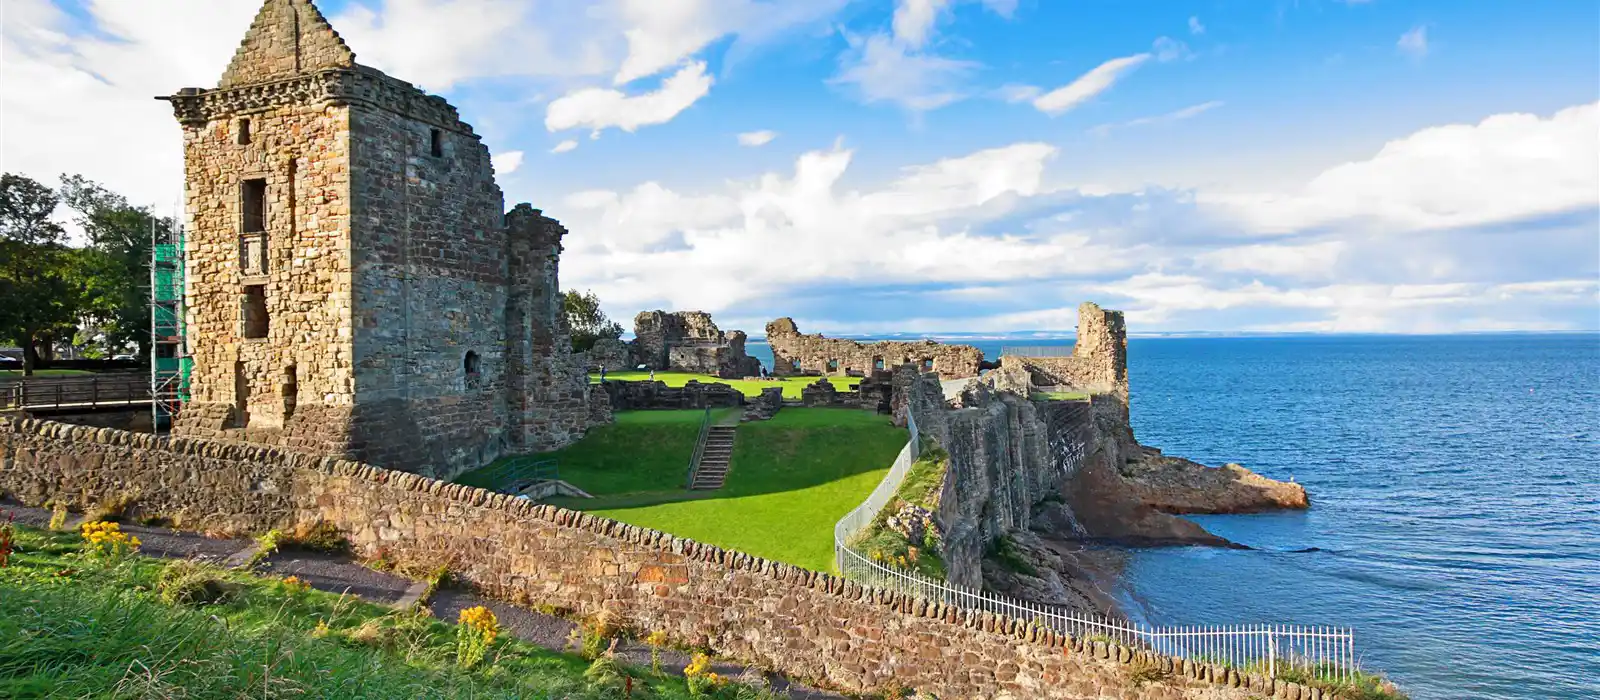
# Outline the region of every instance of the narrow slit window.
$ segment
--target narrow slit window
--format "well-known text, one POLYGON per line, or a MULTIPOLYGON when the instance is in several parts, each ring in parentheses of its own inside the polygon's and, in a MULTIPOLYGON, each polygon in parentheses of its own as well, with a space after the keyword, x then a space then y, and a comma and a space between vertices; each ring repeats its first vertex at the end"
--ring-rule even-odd
POLYGON ((430 133, 430 150, 432 157, 443 157, 443 135, 441 130, 437 129, 432 129, 430 133))
POLYGON ((267 338, 269 325, 265 285, 246 285, 242 299, 243 321, 243 336, 248 339, 267 338))
POLYGON ((238 120, 236 142, 239 145, 247 145, 251 143, 252 134, 251 129, 252 126, 250 118, 242 118, 238 120))
POLYGON ((298 389, 297 366, 292 364, 285 369, 284 381, 282 390, 283 410, 283 419, 286 421, 292 418, 297 407, 298 399, 298 389))
POLYGON ((265 178, 244 180, 242 184, 242 224, 244 233, 252 233, 265 231, 267 218, 266 213, 266 196, 267 184, 265 178))

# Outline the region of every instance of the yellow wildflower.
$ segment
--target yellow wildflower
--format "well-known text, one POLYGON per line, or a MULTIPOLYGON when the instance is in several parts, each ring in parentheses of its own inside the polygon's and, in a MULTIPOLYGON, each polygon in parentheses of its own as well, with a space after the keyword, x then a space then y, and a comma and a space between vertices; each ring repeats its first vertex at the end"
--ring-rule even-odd
POLYGON ((482 605, 461 610, 458 619, 459 624, 470 627, 483 634, 484 638, 483 643, 488 644, 493 642, 497 635, 499 630, 497 618, 492 611, 482 605))

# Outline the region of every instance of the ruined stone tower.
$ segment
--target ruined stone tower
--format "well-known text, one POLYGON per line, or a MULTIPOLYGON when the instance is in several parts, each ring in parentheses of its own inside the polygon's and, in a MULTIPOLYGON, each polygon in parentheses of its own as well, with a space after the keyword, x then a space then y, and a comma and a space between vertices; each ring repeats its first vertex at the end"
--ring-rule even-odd
POLYGON ((556 277, 564 227, 523 203, 507 214, 486 146, 446 101, 356 62, 354 54, 310 0, 266 0, 215 89, 186 88, 169 99, 184 133, 187 212, 187 317, 193 366, 190 402, 178 416, 175 432, 278 444, 445 477, 502 455, 557 448, 579 437, 589 424, 589 389, 581 368, 573 364, 556 277))

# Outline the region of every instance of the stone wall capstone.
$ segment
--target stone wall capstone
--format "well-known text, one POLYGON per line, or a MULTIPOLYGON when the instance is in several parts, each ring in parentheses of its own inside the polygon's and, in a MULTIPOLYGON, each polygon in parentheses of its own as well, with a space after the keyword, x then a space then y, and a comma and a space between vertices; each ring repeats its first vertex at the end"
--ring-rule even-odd
MULTIPOLYGON (((566 607, 588 616, 610 609, 635 629, 666 630, 674 640, 701 640, 719 654, 853 693, 908 687, 943 697, 1072 700, 1136 699, 1239 700, 1264 693, 1287 698, 1293 685, 1095 641, 1072 639, 1019 620, 967 611, 599 517, 411 474, 273 447, 155 436, 27 420, 0 420, 0 489, 31 505, 62 498, 79 506, 133 494, 137 512, 169 516, 186 528, 218 528, 256 531, 324 521, 347 533, 357 553, 416 567, 448 566, 453 576, 505 601, 566 607), (1150 665, 1168 675, 1165 681, 1133 682, 1132 669, 1150 665)), ((1293 698, 1321 695, 1294 685, 1293 698)))

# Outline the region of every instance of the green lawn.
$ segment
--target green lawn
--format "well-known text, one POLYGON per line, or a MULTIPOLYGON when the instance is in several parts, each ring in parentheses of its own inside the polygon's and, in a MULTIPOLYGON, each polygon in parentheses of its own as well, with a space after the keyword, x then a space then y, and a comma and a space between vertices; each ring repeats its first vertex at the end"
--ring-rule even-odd
MULTIPOLYGON (((758 396, 765 387, 782 386, 784 398, 801 399, 801 389, 805 386, 814 383, 819 377, 782 377, 764 381, 759 380, 723 379, 709 375, 679 372, 665 372, 657 371, 656 379, 674 387, 681 387, 692 379, 704 383, 720 383, 729 385, 750 397, 758 396)), ((627 381, 649 381, 649 371, 626 371, 622 372, 609 372, 605 375, 608 380, 627 381)), ((859 377, 832 376, 826 378, 840 391, 846 391, 853 385, 863 380, 859 377)), ((591 382, 598 382, 600 376, 595 374, 591 376, 591 382)))
POLYGON ((1081 401, 1090 399, 1090 394, 1086 392, 1035 391, 1031 394, 1030 398, 1037 400, 1068 401, 1081 401))
MULTIPOLYGON (((703 410, 676 410, 672 411, 629 411, 616 413, 614 424, 595 427, 583 439, 564 449, 538 456, 556 460, 560 478, 596 495, 659 491, 685 488, 689 466, 704 414, 703 410)), ((503 460, 458 477, 456 482, 493 489, 501 485, 503 460)), ((713 415, 722 415, 739 409, 713 410, 713 415)))
MULTIPOLYGON (((188 586, 180 588, 160 582, 165 562, 136 555, 111 565, 84 555, 80 535, 16 527, 16 552, 0 571, 0 698, 255 698, 259 697, 358 698, 567 698, 590 700, 622 696, 620 687, 609 691, 586 684, 583 674, 589 663, 580 657, 535 647, 502 634, 479 664, 467 671, 456 665, 456 626, 409 611, 399 612, 349 598, 290 586, 276 579, 206 567, 191 567, 188 586), (184 589, 222 598, 210 601, 173 602, 161 593, 184 589)), ((689 700, 683 680, 629 667, 637 695, 663 700, 689 700)), ((735 692, 724 689, 711 697, 732 700, 735 692)))
POLYGON ((832 570, 832 533, 835 522, 864 499, 882 478, 907 439, 905 430, 893 426, 888 417, 859 410, 821 409, 784 409, 773 420, 740 425, 729 476, 724 488, 714 492, 688 492, 682 488, 698 425, 683 442, 665 441, 675 449, 670 459, 650 455, 659 448, 644 442, 619 443, 608 440, 612 452, 601 455, 583 445, 590 437, 566 451, 570 454, 592 454, 608 467, 562 463, 562 477, 601 498, 553 500, 565 507, 585 510, 630 523, 820 571, 832 570), (633 465, 631 476, 616 473, 627 465, 633 465))

